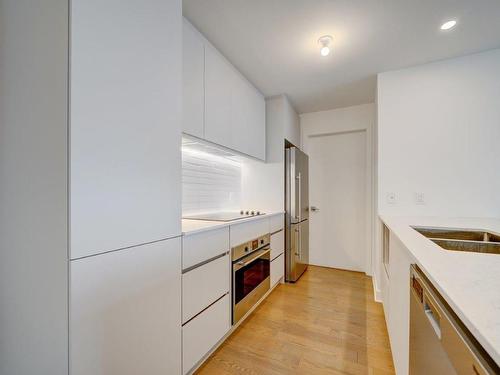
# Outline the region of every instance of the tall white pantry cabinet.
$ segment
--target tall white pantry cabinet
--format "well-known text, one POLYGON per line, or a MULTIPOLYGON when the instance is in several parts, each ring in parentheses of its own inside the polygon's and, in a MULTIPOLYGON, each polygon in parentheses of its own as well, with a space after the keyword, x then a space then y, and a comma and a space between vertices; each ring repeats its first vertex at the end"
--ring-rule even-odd
POLYGON ((1 2, 2 28, 0 35, 0 151, 0 251, 0 374, 181 374, 181 185, 182 5, 180 0, 42 0, 34 2, 7 0, 1 2))

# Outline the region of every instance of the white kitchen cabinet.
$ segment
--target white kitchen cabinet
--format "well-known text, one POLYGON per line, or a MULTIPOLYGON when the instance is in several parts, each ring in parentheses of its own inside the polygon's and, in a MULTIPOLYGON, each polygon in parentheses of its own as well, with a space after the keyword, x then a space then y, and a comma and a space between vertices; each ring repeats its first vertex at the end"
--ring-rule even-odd
POLYGON ((200 138, 204 137, 204 74, 204 64, 205 56, 203 39, 196 29, 185 19, 183 21, 183 69, 182 78, 183 76, 182 128, 183 132, 200 138))
POLYGON ((232 120, 232 99, 235 83, 237 79, 235 70, 220 53, 213 46, 207 45, 205 47, 205 139, 212 142, 231 148, 235 148, 236 143, 233 139, 234 135, 232 120))
POLYGON ((265 100, 262 94, 252 85, 212 46, 206 41, 205 46, 205 119, 204 138, 209 141, 249 155, 260 159, 265 160, 266 135, 265 120, 265 100))
POLYGON ((182 16, 181 1, 173 0, 159 2, 154 0, 134 1, 124 4, 111 0, 72 0, 71 5, 71 103, 70 132, 71 154, 70 182, 71 190, 71 255, 72 259, 180 235, 181 189, 181 165, 179 148, 181 140, 182 40, 182 16))
POLYGON ((188 321, 222 296, 230 292, 230 261, 228 254, 187 272, 182 274, 182 307, 183 323, 188 321))
POLYGON ((118 1, 114 0, 53 0, 47 1, 1 1, 2 24, 1 41, 0 149, 1 191, 0 246, 0 374, 100 374, 147 373, 178 374, 180 370, 180 240, 175 240, 174 258, 165 260, 159 244, 87 257, 73 263, 67 258, 76 258, 149 242, 180 234, 180 148, 182 7, 181 0, 118 1), (166 330, 176 342, 170 348, 161 331, 166 330), (165 279, 174 269, 177 275, 174 280, 165 279), (73 349, 70 366, 69 343, 73 349), (100 371, 87 370, 100 365, 100 371), (171 297, 167 309, 164 299, 171 297), (153 313, 161 310, 162 319, 153 313), (142 337, 141 328, 149 337, 142 337))
POLYGON ((236 92, 233 100, 241 102, 242 112, 237 111, 233 111, 233 122, 240 124, 237 135, 239 134, 237 147, 240 147, 247 154, 263 160, 266 160, 266 150, 265 103, 265 98, 248 82, 243 80, 243 85, 240 86, 241 92, 236 92))
POLYGON ((183 45, 183 132, 265 161, 266 151, 265 99, 262 94, 214 47, 186 20, 184 20, 183 45))
POLYGON ((284 215, 282 214, 277 214, 269 217, 269 221, 270 233, 274 233, 283 229, 284 227, 284 215))
POLYGON ((186 374, 220 341, 229 330, 231 326, 230 319, 230 312, 231 308, 230 301, 230 296, 226 295, 182 327, 182 355, 183 373, 186 374))
POLYGON ((225 253, 230 251, 229 227, 225 227, 223 228, 215 229, 183 236, 183 246, 182 269, 185 270, 198 264, 225 253))
POLYGON ((180 374, 181 367, 181 239, 177 238, 71 261, 70 267, 71 280, 70 315, 70 363, 72 375, 143 374, 180 374))
POLYGON ((271 261, 270 274, 270 279, 271 287, 272 287, 278 283, 280 279, 284 276, 284 255, 282 254, 277 257, 271 261))
POLYGON ((388 301, 384 298, 384 310, 389 312, 386 316, 387 323, 396 374, 408 374, 409 362, 409 317, 410 295, 409 284, 410 286, 410 265, 415 262, 406 248, 397 237, 390 233, 390 248, 388 290, 388 301))
POLYGON ((271 251, 270 255, 272 260, 274 259, 281 254, 283 254, 285 249, 284 232, 284 230, 280 230, 280 231, 275 233, 271 235, 270 243, 271 249, 271 251))
POLYGON ((230 246, 233 247, 254 239, 258 237, 269 233, 269 218, 264 217, 261 219, 257 219, 239 224, 235 224, 230 226, 230 246))

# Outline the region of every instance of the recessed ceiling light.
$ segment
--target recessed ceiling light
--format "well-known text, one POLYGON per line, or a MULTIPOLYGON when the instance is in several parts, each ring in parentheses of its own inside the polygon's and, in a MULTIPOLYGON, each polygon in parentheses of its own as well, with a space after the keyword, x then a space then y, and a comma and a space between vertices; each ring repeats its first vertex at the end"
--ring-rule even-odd
POLYGON ((455 20, 451 20, 442 24, 440 28, 442 29, 440 30, 448 30, 454 27, 457 23, 457 21, 455 20))
POLYGON ((320 52, 321 56, 323 56, 324 57, 329 55, 331 50, 330 45, 333 40, 332 36, 328 35, 324 35, 326 36, 323 36, 318 39, 318 43, 321 47, 320 52))

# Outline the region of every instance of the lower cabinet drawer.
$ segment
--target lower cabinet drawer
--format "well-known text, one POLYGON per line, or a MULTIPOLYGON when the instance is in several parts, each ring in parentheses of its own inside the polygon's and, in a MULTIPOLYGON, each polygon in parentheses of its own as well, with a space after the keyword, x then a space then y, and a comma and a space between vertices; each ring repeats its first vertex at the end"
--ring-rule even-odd
POLYGON ((282 254, 276 258, 271 262, 270 277, 271 287, 275 285, 284 275, 284 255, 282 254))
POLYGON ((269 217, 269 221, 270 233, 273 233, 278 231, 284 228, 284 214, 279 214, 269 217))
POLYGON ((282 230, 278 232, 271 235, 270 243, 271 251, 271 259, 275 259, 276 257, 284 252, 285 243, 284 240, 284 230, 282 230))
POLYGON ((254 239, 257 237, 270 233, 269 230, 269 220, 266 216, 262 218, 247 222, 236 224, 230 225, 230 246, 233 247, 254 239))
POLYGON ((188 235, 183 235, 182 264, 182 269, 184 270, 197 265, 207 260, 229 251, 230 250, 229 239, 229 227, 226 227, 188 235))
POLYGON ((219 258, 183 274, 182 275, 182 319, 183 324, 207 307, 223 295, 229 292, 230 288, 230 264, 229 255, 225 255, 219 258))
POLYGON ((229 330, 231 326, 230 321, 230 295, 228 294, 193 319, 182 327, 182 352, 183 374, 188 373, 212 348, 229 330))

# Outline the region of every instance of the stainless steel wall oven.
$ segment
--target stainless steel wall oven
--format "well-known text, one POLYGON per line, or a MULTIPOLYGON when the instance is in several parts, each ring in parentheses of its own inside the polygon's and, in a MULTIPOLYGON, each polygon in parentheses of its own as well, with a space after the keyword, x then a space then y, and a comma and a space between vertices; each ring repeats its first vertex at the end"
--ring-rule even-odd
POLYGON ((239 245, 231 249, 233 270, 232 277, 232 297, 233 307, 232 318, 233 324, 237 323, 266 293, 270 288, 270 234, 267 234, 250 241, 239 245))

